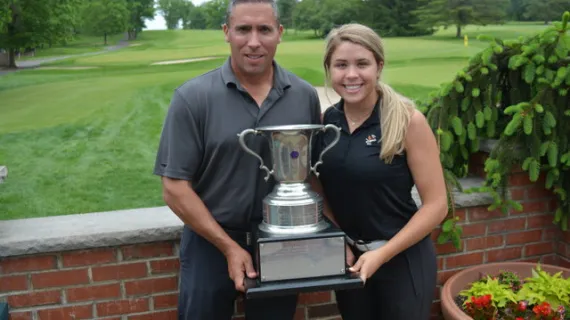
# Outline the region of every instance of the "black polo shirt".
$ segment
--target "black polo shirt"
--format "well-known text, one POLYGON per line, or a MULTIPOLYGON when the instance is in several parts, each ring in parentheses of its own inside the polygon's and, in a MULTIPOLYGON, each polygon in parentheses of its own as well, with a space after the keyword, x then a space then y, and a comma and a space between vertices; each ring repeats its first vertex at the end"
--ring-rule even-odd
MULTIPOLYGON (((395 156, 390 165, 379 158, 381 133, 378 102, 369 118, 357 129, 351 135, 343 110, 343 99, 326 110, 323 117, 323 124, 334 124, 341 128, 340 141, 323 156, 323 164, 318 167, 319 177, 323 186, 325 196, 337 220, 342 228, 351 238, 369 241, 391 238, 403 227, 418 209, 411 193, 414 183, 405 155, 395 156)), ((322 137, 315 151, 319 152, 332 142, 334 136, 334 132, 327 132, 322 137)))
MULTIPOLYGON (((284 69, 274 62, 274 84, 266 99, 260 107, 239 83, 233 73, 229 58, 221 67, 187 81, 175 90, 163 127, 154 170, 154 174, 178 179, 191 180, 195 191, 222 227, 234 229, 249 230, 252 222, 260 221, 262 216, 262 200, 274 187, 274 178, 264 181, 265 171, 259 169, 260 164, 258 159, 245 152, 239 144, 237 135, 245 129, 271 125, 310 124, 320 123, 320 104, 316 91, 309 83, 284 69)), ((268 168, 272 166, 268 141, 261 136, 247 135, 246 144, 264 159, 264 163, 268 168)))

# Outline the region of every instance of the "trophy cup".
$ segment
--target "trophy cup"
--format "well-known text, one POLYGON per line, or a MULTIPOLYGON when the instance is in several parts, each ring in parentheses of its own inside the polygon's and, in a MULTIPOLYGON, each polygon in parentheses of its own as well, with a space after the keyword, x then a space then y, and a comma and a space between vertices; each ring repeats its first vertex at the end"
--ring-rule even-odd
POLYGON ((363 286, 363 282, 357 275, 346 270, 346 235, 323 215, 322 197, 311 189, 309 182, 311 172, 318 176, 317 168, 322 162, 322 156, 338 142, 340 137, 340 129, 332 124, 322 125, 304 124, 260 127, 253 129, 246 129, 238 134, 240 146, 260 161, 260 168, 266 171, 265 182, 273 175, 276 182, 272 192, 263 199, 263 221, 251 232, 254 245, 254 261, 259 276, 254 279, 246 278, 246 298, 266 297, 292 293, 357 288, 363 286), (261 135, 267 139, 271 148, 272 170, 264 165, 263 159, 246 145, 245 139, 249 134, 261 135), (335 139, 320 153, 318 161, 311 167, 311 151, 315 135, 330 129, 336 133, 335 139))

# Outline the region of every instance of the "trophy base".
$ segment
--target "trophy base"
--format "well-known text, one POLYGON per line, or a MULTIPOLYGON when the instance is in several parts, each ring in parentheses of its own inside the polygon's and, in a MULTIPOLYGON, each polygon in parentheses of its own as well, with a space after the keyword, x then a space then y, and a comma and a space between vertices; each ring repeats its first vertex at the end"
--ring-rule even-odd
POLYGON ((331 223, 324 221, 324 227, 313 233, 289 234, 282 234, 268 233, 261 223, 253 233, 255 262, 259 276, 255 279, 247 279, 246 284, 246 298, 266 297, 270 296, 285 295, 297 292, 308 292, 357 288, 364 285, 361 279, 346 270, 346 241, 345 234, 331 223))
POLYGON ((246 299, 253 299, 289 295, 307 292, 316 292, 334 290, 341 290, 362 288, 364 285, 363 280, 359 278, 359 274, 353 273, 347 273, 342 275, 312 279, 307 279, 293 280, 269 283, 262 283, 257 279, 246 278, 245 283, 245 295, 246 299))

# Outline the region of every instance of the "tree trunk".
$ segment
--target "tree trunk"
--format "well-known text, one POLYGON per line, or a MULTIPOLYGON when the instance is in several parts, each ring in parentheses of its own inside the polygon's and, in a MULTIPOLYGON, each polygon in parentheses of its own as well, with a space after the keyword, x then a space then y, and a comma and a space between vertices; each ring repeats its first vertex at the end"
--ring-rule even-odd
POLYGON ((104 44, 106 47, 107 43, 107 34, 105 31, 104 36, 104 44))
POLYGON ((13 48, 9 48, 8 51, 8 55, 9 61, 8 68, 17 68, 15 60, 15 49, 13 48))
POLYGON ((456 38, 461 38, 461 25, 457 25, 456 28, 456 38))

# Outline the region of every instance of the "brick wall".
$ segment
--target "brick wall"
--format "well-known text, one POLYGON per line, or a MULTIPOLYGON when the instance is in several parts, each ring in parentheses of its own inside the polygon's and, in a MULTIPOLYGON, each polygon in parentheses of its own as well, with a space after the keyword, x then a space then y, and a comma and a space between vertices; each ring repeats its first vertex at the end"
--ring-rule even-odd
MULTIPOLYGON (((155 319, 160 320, 177 319, 176 312, 179 262, 177 257, 178 247, 177 241, 160 242, 116 247, 7 258, 0 261, 0 300, 7 301, 10 307, 11 320, 60 320, 91 319, 114 320, 142 320, 155 319)), ((310 319, 338 319, 333 297, 329 291, 301 295, 295 320, 310 319)), ((243 319, 242 301, 238 298, 234 320, 243 319)))
MULTIPOLYGON (((49 320, 88 319, 117 320, 176 319, 177 290, 178 286, 178 240, 118 246, 4 258, 0 262, 0 301, 7 301, 10 306, 11 320, 49 320)), ((450 276, 469 266, 496 261, 538 261, 570 267, 570 232, 563 233, 552 222, 556 202, 551 193, 542 188, 543 179, 536 183, 529 182, 527 173, 515 172, 511 178, 509 190, 514 198, 521 201, 524 207, 522 212, 513 211, 504 216, 501 212, 488 212, 487 204, 457 209, 464 231, 461 250, 455 249, 451 244, 437 245, 438 255, 438 285, 433 306, 433 319, 440 319, 439 294, 442 285, 450 276)), ((321 319, 325 320, 340 319, 332 293, 327 291, 301 295, 295 320, 321 319)), ((472 164, 473 172, 481 174, 484 155, 476 155, 472 164)), ((244 320, 242 300, 237 299, 234 320, 244 320)), ((440 231, 436 229, 431 236, 435 239, 440 231)))

